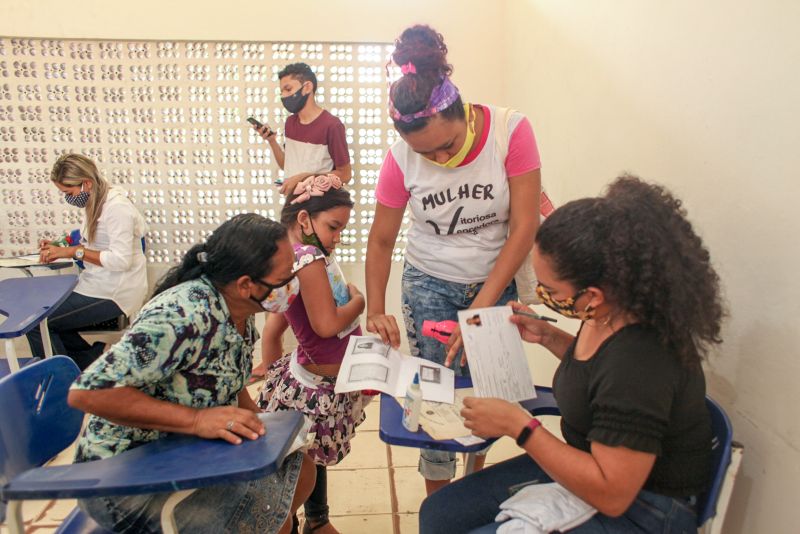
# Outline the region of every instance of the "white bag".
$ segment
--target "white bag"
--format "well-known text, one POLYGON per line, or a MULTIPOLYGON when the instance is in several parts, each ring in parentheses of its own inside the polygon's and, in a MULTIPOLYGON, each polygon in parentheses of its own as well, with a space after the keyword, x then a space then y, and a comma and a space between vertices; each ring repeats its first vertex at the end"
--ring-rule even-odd
MULTIPOLYGON (((540 304, 541 302, 536 293, 537 279, 532 264, 532 251, 529 251, 525 259, 514 277, 517 287, 519 301, 527 305, 540 304)), ((508 108, 495 108, 498 114, 495 131, 496 141, 503 163, 508 153, 509 135, 509 121, 515 110, 508 108)), ((554 207, 542 185, 540 204, 540 222, 553 212, 554 207)))

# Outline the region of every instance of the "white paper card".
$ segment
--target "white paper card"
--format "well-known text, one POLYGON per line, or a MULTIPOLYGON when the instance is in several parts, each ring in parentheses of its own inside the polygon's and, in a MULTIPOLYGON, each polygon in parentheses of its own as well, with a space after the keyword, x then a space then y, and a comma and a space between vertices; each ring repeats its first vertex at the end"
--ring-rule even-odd
POLYGON ((47 264, 40 263, 39 254, 32 254, 30 255, 26 255, 7 258, 0 258, 0 267, 7 268, 45 266, 55 264, 68 263, 72 263, 72 259, 59 259, 47 264))
POLYGON ((459 322, 476 397, 499 398, 514 402, 535 398, 536 392, 517 327, 509 321, 512 311, 510 306, 498 306, 490 308, 471 309, 458 312, 459 322))

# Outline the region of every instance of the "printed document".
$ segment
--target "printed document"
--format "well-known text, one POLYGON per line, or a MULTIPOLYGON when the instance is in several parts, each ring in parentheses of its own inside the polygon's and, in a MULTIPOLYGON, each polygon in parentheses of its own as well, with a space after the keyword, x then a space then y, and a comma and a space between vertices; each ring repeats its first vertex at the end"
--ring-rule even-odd
POLYGON ((8 268, 21 267, 44 266, 65 263, 72 263, 72 259, 59 259, 49 264, 43 263, 40 262, 40 258, 38 254, 27 255, 5 258, 0 258, 0 267, 8 268))
POLYGON ((508 305, 486 308, 465 310, 458 312, 459 323, 472 379, 475 396, 487 398, 500 398, 513 402, 521 401, 537 397, 517 326, 509 321, 513 311, 508 305))
POLYGON ((415 373, 419 373, 422 395, 424 400, 453 404, 454 400, 454 371, 441 365, 419 358, 405 355, 388 345, 383 343, 380 338, 365 336, 351 336, 340 369, 334 391, 340 393, 367 389, 378 390, 396 397, 402 397, 413 380, 415 373))

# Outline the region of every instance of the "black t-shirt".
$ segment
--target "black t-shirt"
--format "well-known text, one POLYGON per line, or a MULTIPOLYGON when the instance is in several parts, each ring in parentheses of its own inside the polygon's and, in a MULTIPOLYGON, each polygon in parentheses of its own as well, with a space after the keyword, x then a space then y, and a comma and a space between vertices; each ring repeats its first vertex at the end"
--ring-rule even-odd
POLYGON ((682 365, 673 354, 659 342, 655 333, 639 325, 629 325, 606 339, 589 361, 574 360, 574 343, 570 346, 556 372, 553 382, 554 393, 562 416, 562 432, 567 443, 588 453, 592 440, 608 446, 622 446, 635 450, 655 454, 657 458, 643 489, 674 497, 686 497, 704 492, 709 482, 712 432, 710 418, 705 402, 705 381, 702 369, 690 369, 682 365))

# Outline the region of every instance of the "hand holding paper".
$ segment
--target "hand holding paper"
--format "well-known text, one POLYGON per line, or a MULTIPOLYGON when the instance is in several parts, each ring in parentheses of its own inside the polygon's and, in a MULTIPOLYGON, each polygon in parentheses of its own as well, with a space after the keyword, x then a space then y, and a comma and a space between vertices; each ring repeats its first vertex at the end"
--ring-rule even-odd
POLYGON ((465 348, 469 352, 470 371, 476 396, 485 398, 494 397, 514 402, 535 398, 536 394, 517 326, 510 322, 512 308, 508 306, 499 306, 490 308, 461 310, 458 315, 465 348))

